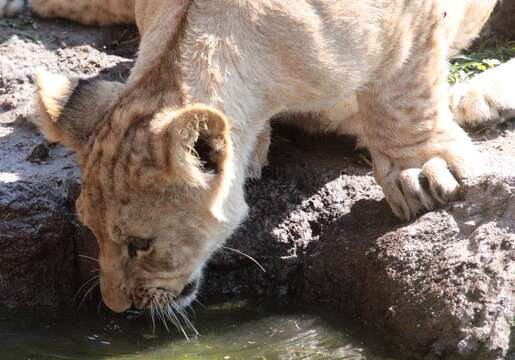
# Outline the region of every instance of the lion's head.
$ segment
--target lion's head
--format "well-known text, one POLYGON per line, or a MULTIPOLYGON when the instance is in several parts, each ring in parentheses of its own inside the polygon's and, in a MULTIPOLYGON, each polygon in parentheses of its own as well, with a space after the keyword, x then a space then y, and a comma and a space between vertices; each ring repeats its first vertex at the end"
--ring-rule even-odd
POLYGON ((114 311, 121 312, 133 306, 142 310, 156 303, 172 300, 179 306, 188 305, 195 296, 202 274, 202 270, 210 256, 234 230, 246 213, 243 189, 230 187, 234 176, 233 153, 229 125, 223 114, 209 107, 198 105, 177 109, 161 107, 163 100, 159 96, 146 98, 127 92, 123 85, 115 82, 74 80, 39 70, 37 77, 38 126, 49 140, 65 144, 76 152, 81 171, 82 190, 76 206, 79 219, 93 231, 99 244, 100 281, 103 300, 114 311))

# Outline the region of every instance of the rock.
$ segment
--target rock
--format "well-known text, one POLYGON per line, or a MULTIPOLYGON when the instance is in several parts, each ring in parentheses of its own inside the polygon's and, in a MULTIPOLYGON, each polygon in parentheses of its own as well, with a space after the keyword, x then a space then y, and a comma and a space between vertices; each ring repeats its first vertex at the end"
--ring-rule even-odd
MULTIPOLYGON (((9 308, 15 309, 44 306, 49 310, 75 305, 74 296, 83 279, 91 277, 94 269, 98 268, 96 262, 80 255, 96 256, 96 242, 87 230, 78 225, 74 209, 74 200, 79 190, 78 170, 72 152, 60 146, 47 146, 40 133, 29 123, 33 116, 34 71, 37 66, 78 76, 101 76, 108 79, 122 80, 127 74, 132 60, 115 55, 116 51, 110 44, 116 39, 122 39, 124 44, 131 33, 124 29, 95 29, 57 20, 45 20, 23 17, 11 19, 1 19, 3 25, 0 29, 0 244, 0 309, 9 308)), ((78 298, 79 303, 85 293, 81 291, 78 298)), ((128 55, 128 49, 122 49, 128 55)))
POLYGON ((72 302, 76 286, 76 271, 74 254, 76 228, 65 198, 56 186, 39 182, 18 181, 14 182, 0 182, 0 303, 3 307, 18 309, 26 307, 45 306, 53 309, 72 302))
POLYGON ((501 37, 507 39, 513 40, 515 37, 515 22, 513 21, 515 14, 515 0, 502 0, 504 1, 499 1, 493 14, 489 20, 485 30, 487 34, 494 36, 497 38, 501 37))
POLYGON ((300 285, 294 292, 301 302, 321 304, 335 308, 379 330, 397 346, 401 345, 403 354, 426 354, 428 359, 503 359, 508 349, 510 340, 510 325, 515 316, 515 177, 490 177, 469 181, 466 185, 467 196, 464 202, 454 204, 447 209, 429 213, 406 225, 397 224, 383 211, 377 200, 359 201, 324 233, 320 240, 308 247, 298 281, 300 285))
POLYGON ((202 297, 211 301, 262 296, 278 299, 291 292, 293 281, 300 265, 305 247, 311 242, 316 241, 329 225, 350 209, 351 205, 359 198, 381 197, 381 192, 370 175, 371 170, 354 152, 354 143, 348 139, 332 136, 306 137, 301 131, 290 129, 275 129, 269 166, 264 169, 262 179, 248 183, 246 190, 247 201, 250 207, 249 217, 228 242, 228 246, 256 258, 267 271, 263 272, 253 261, 230 250, 225 250, 211 261, 207 278, 203 287, 202 297))
POLYGON ((40 163, 48 159, 49 153, 49 149, 47 145, 43 143, 42 143, 38 145, 37 145, 32 149, 31 153, 27 156, 26 160, 35 163, 40 163))
POLYGON ((465 185, 467 193, 465 202, 454 204, 447 209, 426 214, 410 224, 401 224, 391 213, 380 190, 371 177, 369 168, 359 163, 359 157, 344 146, 346 140, 335 138, 313 139, 288 131, 275 133, 270 167, 264 170, 262 181, 248 184, 249 218, 229 242, 229 246, 249 254, 263 265, 268 272, 264 273, 250 260, 228 251, 214 259, 203 288, 204 301, 257 297, 279 298, 283 295, 300 305, 321 306, 358 319, 368 326, 381 332, 397 351, 417 357, 424 355, 429 359, 502 359, 509 347, 510 323, 515 315, 515 177, 496 175, 473 180, 465 185))

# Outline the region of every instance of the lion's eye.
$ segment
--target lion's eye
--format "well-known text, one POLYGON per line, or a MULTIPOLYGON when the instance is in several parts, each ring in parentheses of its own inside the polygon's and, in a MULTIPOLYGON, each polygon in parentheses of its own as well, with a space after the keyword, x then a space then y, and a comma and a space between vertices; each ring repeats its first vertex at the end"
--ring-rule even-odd
POLYGON ((139 252, 141 256, 142 255, 149 252, 151 249, 154 239, 148 239, 133 237, 131 237, 127 240, 129 240, 128 245, 128 253, 130 257, 136 257, 139 252))

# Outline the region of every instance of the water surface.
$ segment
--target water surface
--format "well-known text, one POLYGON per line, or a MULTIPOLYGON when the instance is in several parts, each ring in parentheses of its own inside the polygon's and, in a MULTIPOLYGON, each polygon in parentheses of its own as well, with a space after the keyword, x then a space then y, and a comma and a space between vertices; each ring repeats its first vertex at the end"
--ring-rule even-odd
POLYGON ((169 332, 157 324, 154 332, 151 320, 141 316, 136 319, 107 318, 95 313, 73 317, 38 316, 0 315, 0 359, 10 360, 31 359, 130 360, 156 359, 169 360, 214 359, 257 359, 261 360, 284 359, 347 359, 388 360, 377 354, 377 346, 372 346, 372 341, 363 341, 352 327, 340 321, 327 322, 326 317, 297 311, 281 311, 259 307, 232 305, 197 309, 197 314, 192 318, 201 336, 193 336, 193 331, 189 331, 189 342, 175 330, 169 332))

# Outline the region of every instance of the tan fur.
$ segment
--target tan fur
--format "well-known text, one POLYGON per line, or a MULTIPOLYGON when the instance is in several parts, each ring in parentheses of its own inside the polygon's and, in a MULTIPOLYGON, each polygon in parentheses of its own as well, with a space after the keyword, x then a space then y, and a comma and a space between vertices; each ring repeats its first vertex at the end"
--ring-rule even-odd
MULTIPOLYGON (((460 196, 459 180, 480 170, 477 155, 468 136, 452 119, 462 109, 463 99, 450 104, 447 83, 447 60, 450 54, 473 39, 495 5, 495 1, 394 0, 384 1, 368 0, 353 2, 331 0, 291 1, 267 0, 157 0, 135 2, 135 20, 142 35, 139 55, 128 82, 114 94, 117 99, 103 103, 92 118, 85 109, 81 132, 66 130, 66 123, 81 124, 67 115, 69 88, 63 87, 61 98, 39 81, 40 128, 53 127, 47 135, 66 144, 76 144, 84 188, 76 205, 81 221, 94 231, 100 246, 101 286, 104 302, 115 311, 123 311, 132 304, 140 308, 172 298, 182 305, 189 303, 193 295, 179 296, 188 283, 197 284, 206 261, 237 227, 247 212, 244 196, 244 177, 258 175, 269 145, 269 119, 281 113, 323 114, 301 118, 304 126, 313 130, 348 132, 357 135, 373 156, 374 174, 395 214, 404 219, 460 196), (424 188, 420 178, 426 177, 430 188, 424 188)), ((99 103, 105 92, 87 92, 80 104, 99 103)), ((48 11, 54 1, 32 1, 34 12, 48 11)), ((80 83, 72 94, 82 94, 80 83)))
POLYGON ((14 16, 18 14, 22 11, 24 4, 23 0, 0 0, 0 17, 9 17, 14 16))
POLYGON ((135 20, 135 12, 134 8, 135 0, 29 0, 29 4, 32 10, 39 16, 47 18, 52 17, 66 18, 87 25, 100 25, 133 24, 135 20))
POLYGON ((56 125, 62 109, 68 100, 74 88, 77 84, 73 82, 65 76, 55 75, 49 73, 42 69, 36 73, 36 82, 38 85, 37 101, 40 109, 42 110, 36 120, 38 126, 48 140, 55 142, 61 142, 74 149, 78 149, 79 147, 72 138, 63 136, 60 130, 56 125))
POLYGON ((101 119, 102 114, 117 98, 123 86, 121 83, 96 80, 91 80, 83 83, 78 79, 71 79, 61 75, 52 74, 42 69, 37 69, 36 76, 37 94, 36 99, 40 110, 39 115, 36 119, 36 123, 45 136, 51 141, 62 143, 78 152, 87 141, 93 128, 101 119), (97 98, 96 94, 103 94, 97 98), (63 122, 62 117, 66 118, 63 122))
POLYGON ((508 62, 479 75, 464 83, 458 84, 452 87, 450 91, 450 104, 456 121, 462 126, 475 127, 482 125, 489 122, 506 120, 515 117, 514 95, 515 93, 515 60, 513 59, 508 62))

